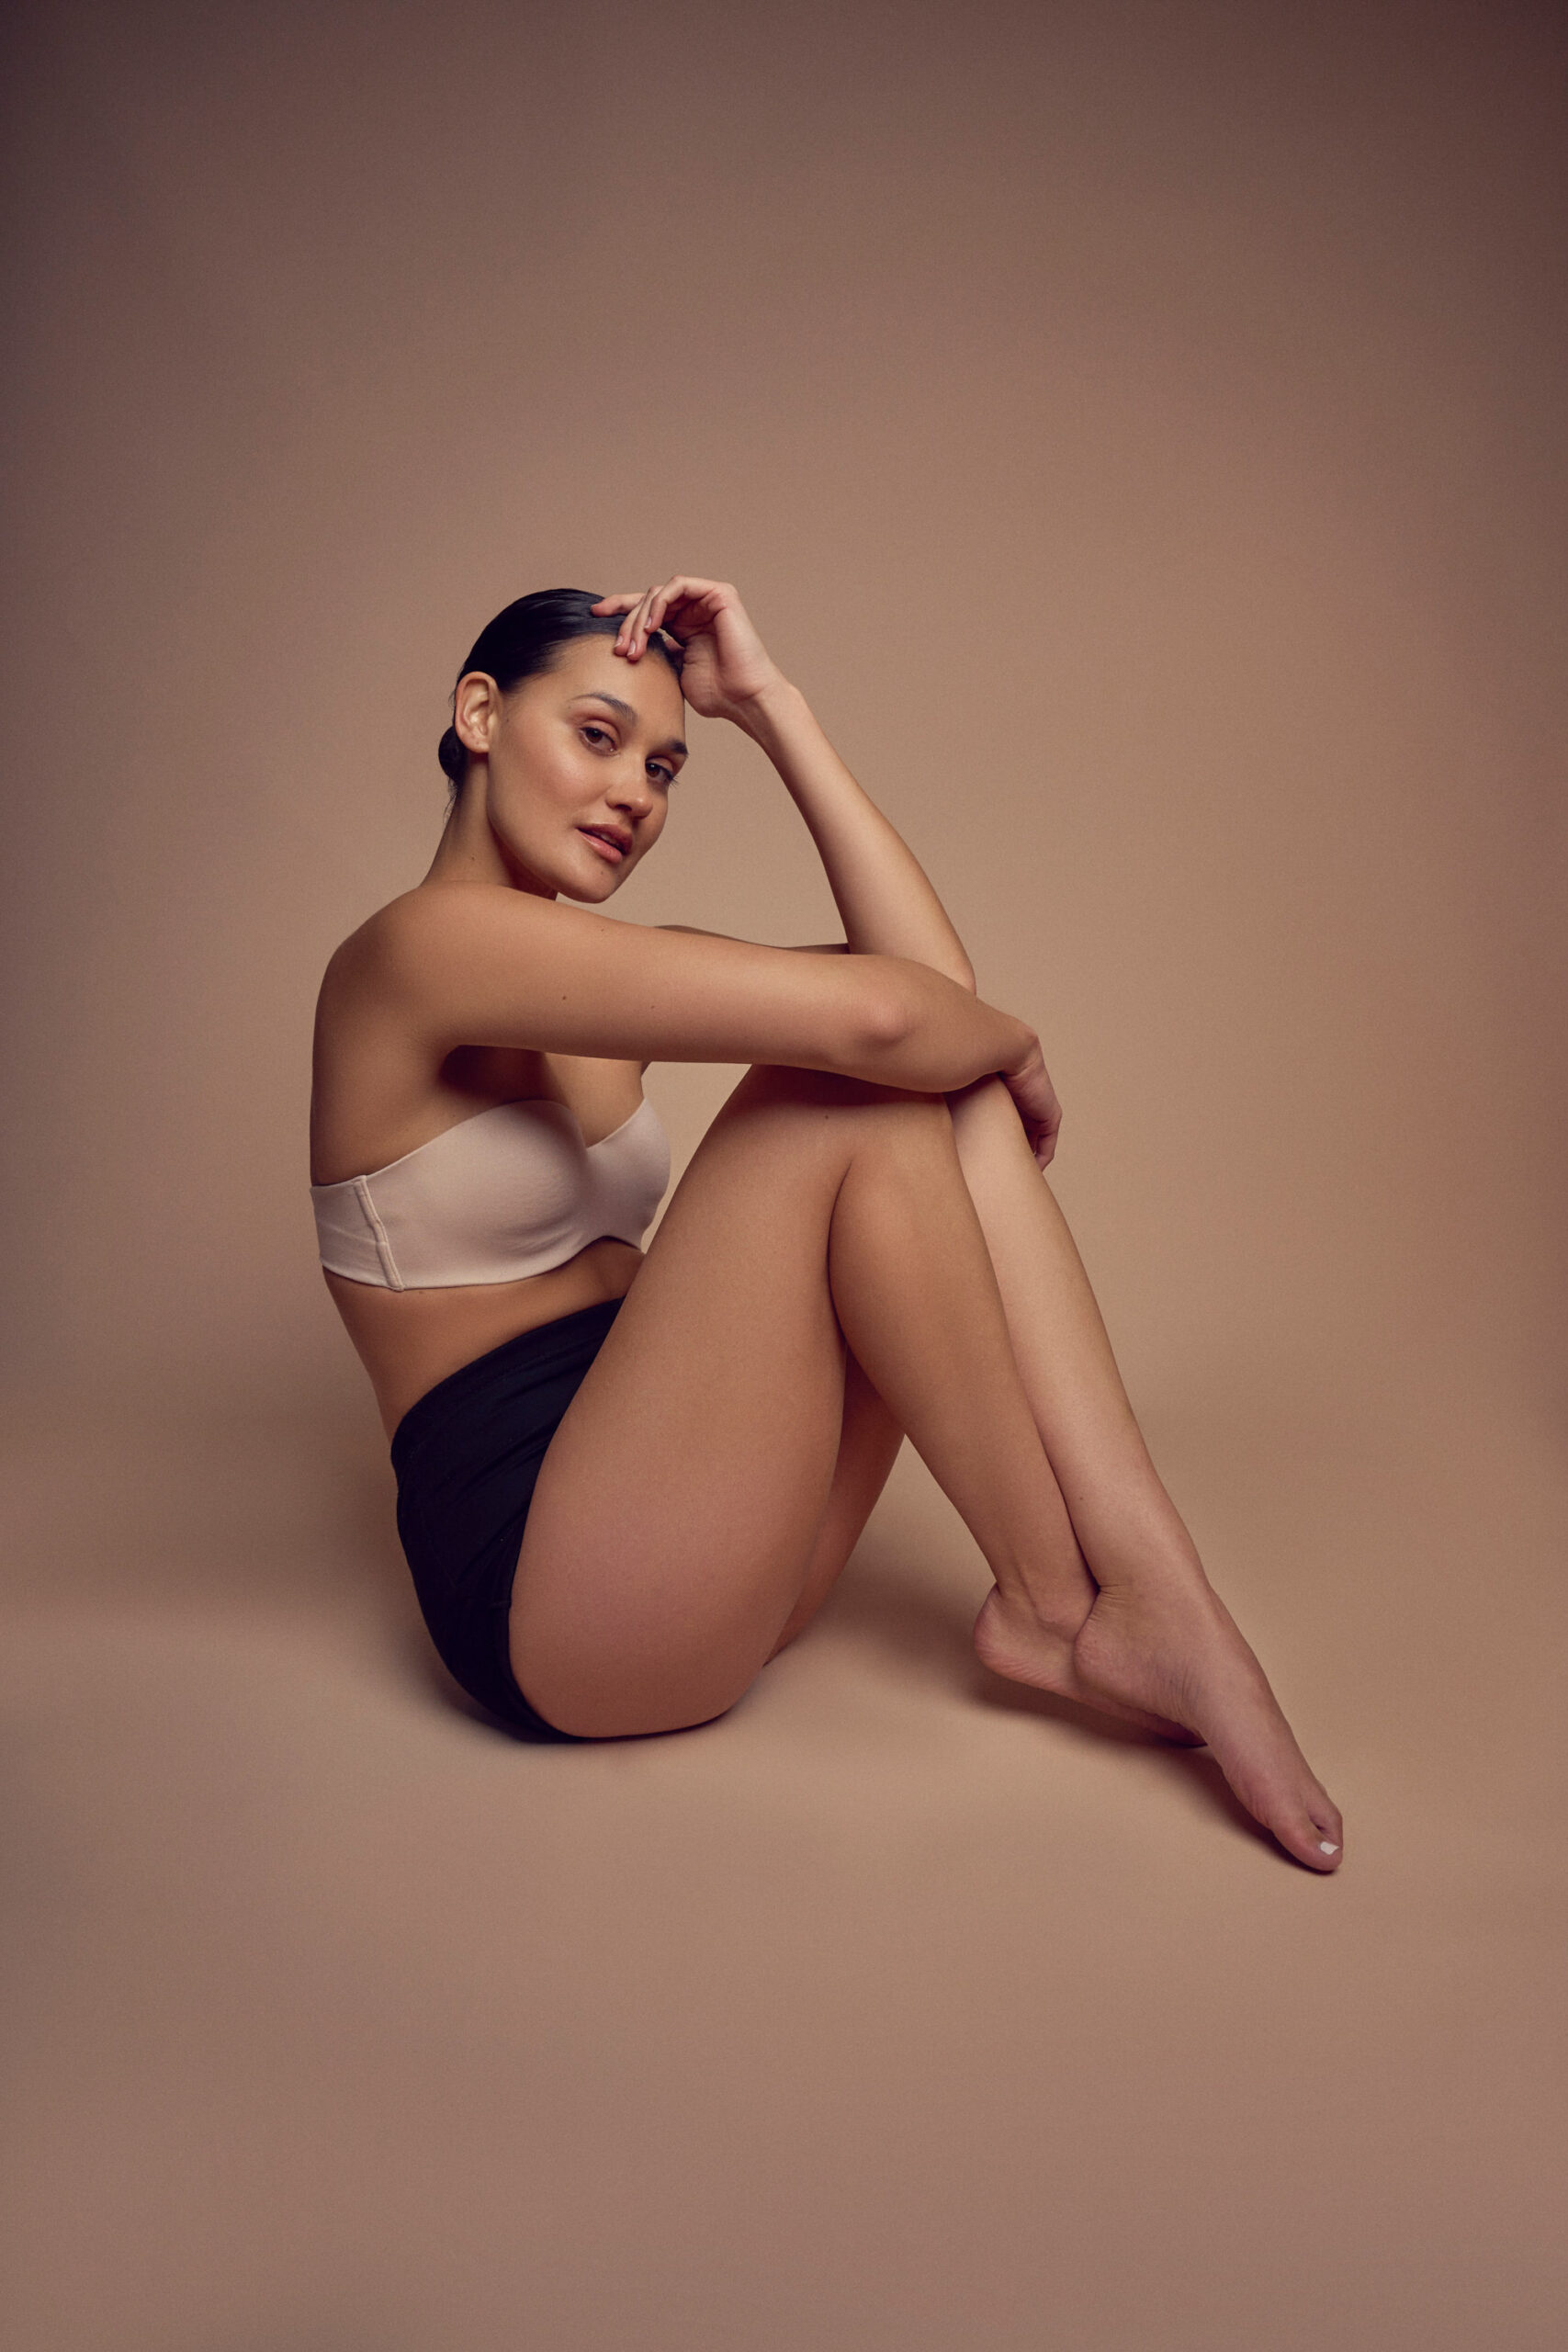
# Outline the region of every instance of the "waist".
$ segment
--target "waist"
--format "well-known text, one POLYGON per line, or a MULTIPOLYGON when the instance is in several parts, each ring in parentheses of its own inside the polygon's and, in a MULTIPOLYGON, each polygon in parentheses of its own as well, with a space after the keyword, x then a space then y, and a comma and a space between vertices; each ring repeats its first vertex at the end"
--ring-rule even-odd
POLYGON ((439 1383, 504 1341, 580 1310, 626 1296, 643 1260, 640 1250, 625 1241, 599 1238, 560 1267, 510 1282, 396 1292, 327 1272, 323 1276, 347 1332, 372 1382, 385 1431, 389 1439, 412 1406, 439 1383))

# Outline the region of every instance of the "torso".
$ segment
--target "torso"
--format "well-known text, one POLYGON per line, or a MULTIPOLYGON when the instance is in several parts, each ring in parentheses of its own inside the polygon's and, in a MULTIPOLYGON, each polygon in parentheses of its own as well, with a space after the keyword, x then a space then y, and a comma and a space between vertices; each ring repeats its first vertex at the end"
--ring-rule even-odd
MULTIPOLYGON (((461 1047, 435 1069, 422 1062, 416 1047, 355 990, 352 961, 344 968, 334 959, 322 988, 317 1018, 311 1113, 310 1182, 327 1184, 381 1168, 470 1116, 502 1102, 544 1097, 565 1103, 575 1114, 589 1145, 612 1133, 635 1112, 642 1094, 640 1064, 491 1048, 461 1047)), ((641 1252, 628 1242, 606 1238, 594 1241, 559 1267, 514 1281, 394 1292, 323 1270, 323 1279, 371 1380, 389 1438, 411 1406, 439 1381, 511 1337, 594 1304, 626 1295, 641 1262, 641 1252)))
POLYGON ((389 1439, 411 1405, 446 1376, 512 1337, 591 1305, 626 1295, 641 1261, 641 1252, 626 1242, 606 1239, 592 1244, 561 1267, 514 1282, 442 1289, 383 1291, 323 1270, 324 1280, 374 1387, 384 1428, 389 1439))

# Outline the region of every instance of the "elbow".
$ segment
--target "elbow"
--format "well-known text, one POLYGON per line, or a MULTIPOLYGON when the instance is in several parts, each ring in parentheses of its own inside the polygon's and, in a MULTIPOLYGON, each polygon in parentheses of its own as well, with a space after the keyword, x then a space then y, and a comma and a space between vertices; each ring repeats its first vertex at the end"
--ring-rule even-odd
POLYGON ((911 992, 897 971, 886 968, 874 974, 866 971, 847 1025, 843 1063, 844 1068, 871 1072, 897 1055, 915 1031, 919 1015, 911 992))
MULTIPOLYGON (((942 971, 913 960, 868 956, 853 959, 859 967, 849 1002, 844 1007, 838 1068, 887 1085, 909 1084, 936 1091, 961 1080, 944 1079, 928 1080, 926 1074, 934 1056, 943 1058, 942 1044, 958 1010, 946 992, 961 983, 955 971, 942 971), (909 1075, 918 1067, 921 1076, 909 1075)), ((966 990, 973 1001, 975 992, 972 974, 966 990)), ((961 1032, 967 1017, 960 1017, 961 1032)))

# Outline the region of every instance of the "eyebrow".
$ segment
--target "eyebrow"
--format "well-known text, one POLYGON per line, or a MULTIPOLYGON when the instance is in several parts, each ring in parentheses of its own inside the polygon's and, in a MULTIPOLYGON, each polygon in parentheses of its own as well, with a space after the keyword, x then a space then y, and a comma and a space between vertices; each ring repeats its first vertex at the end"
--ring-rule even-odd
MULTIPOLYGON (((595 688, 584 691, 577 699, 594 699, 606 705, 624 718, 635 724, 639 722, 641 716, 632 705, 613 695, 595 688)), ((688 756, 688 747, 682 740, 673 737, 658 748, 684 756, 688 756)))

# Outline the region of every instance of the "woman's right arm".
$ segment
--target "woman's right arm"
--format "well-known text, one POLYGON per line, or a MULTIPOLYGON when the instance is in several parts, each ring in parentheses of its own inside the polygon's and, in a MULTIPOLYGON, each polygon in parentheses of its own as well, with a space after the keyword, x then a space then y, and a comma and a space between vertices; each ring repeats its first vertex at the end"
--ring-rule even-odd
MULTIPOLYGON (((799 692, 780 676, 730 584, 676 575, 658 588, 601 599, 594 611, 622 616, 615 650, 632 663, 642 658, 652 628, 669 628, 686 649, 681 684, 688 702, 703 716, 729 718, 765 750, 811 831, 845 928, 847 948, 853 956, 918 961, 974 993, 975 974, 954 928, 913 854, 842 763, 799 692)), ((1043 1170, 1053 1159, 1062 1113, 1036 1045, 1028 1065, 1004 1074, 1036 1162, 1043 1170)))
POLYGON ((391 903, 341 948, 334 963, 362 1005, 375 1004, 440 1059, 461 1045, 524 1048, 613 1059, 773 1063, 833 1072, 912 1091, 950 1092, 995 1071, 1027 1080, 1041 1054, 1032 1029, 920 963, 886 956, 815 956, 713 936, 641 927, 487 883, 428 883, 391 903))
POLYGON ((615 649, 632 664, 644 658, 651 630, 667 629, 685 647, 682 690, 701 715, 728 718, 762 748, 798 808, 815 843, 852 951, 919 960, 975 991, 975 971, 940 899, 911 850, 840 758, 802 694, 779 673, 731 584, 678 574, 640 594, 618 594, 600 600, 596 613, 624 616, 615 649))

